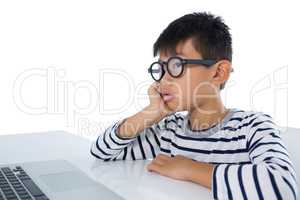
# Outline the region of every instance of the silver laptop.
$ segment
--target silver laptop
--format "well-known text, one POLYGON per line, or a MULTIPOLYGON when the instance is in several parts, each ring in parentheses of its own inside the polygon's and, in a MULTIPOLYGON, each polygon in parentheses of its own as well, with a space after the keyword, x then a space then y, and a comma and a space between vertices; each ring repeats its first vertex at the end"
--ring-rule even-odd
POLYGON ((31 200, 45 200, 49 199, 58 200, 66 200, 70 199, 75 200, 102 200, 123 200, 123 198, 103 185, 90 178, 83 172, 75 166, 64 160, 54 160, 52 161, 31 162, 16 164, 4 165, 0 165, 0 200, 17 200, 22 199, 31 200))

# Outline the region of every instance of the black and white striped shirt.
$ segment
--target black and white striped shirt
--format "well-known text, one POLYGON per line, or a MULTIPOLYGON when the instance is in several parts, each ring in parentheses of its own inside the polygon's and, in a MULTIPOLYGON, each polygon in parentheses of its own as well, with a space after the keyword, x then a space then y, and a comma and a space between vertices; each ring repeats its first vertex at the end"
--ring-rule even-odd
POLYGON ((206 130, 197 131, 189 129, 189 115, 185 115, 181 113, 175 113, 168 116, 156 124, 144 130, 134 138, 122 138, 117 135, 116 130, 123 120, 113 124, 102 133, 93 143, 91 147, 91 154, 97 158, 105 161, 147 159, 151 159, 160 153, 165 154, 169 156, 182 155, 201 162, 214 164, 212 187, 212 197, 215 199, 298 199, 298 191, 295 171, 288 152, 282 141, 279 128, 275 124, 270 116, 261 112, 248 111, 232 108, 220 123, 206 130))

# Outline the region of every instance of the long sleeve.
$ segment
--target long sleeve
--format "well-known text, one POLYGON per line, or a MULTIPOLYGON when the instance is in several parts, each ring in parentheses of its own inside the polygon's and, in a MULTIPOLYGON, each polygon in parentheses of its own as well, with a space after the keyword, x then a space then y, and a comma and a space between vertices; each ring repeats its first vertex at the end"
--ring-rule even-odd
POLYGON ((288 152, 280 136, 280 130, 273 122, 271 117, 262 113, 259 113, 255 120, 250 124, 248 129, 247 148, 251 162, 248 164, 219 164, 214 166, 212 185, 212 193, 214 199, 294 199, 298 199, 298 191, 295 171, 288 152))
POLYGON ((151 159, 155 157, 160 150, 161 144, 161 139, 160 134, 163 129, 164 125, 164 120, 152 125, 152 126, 145 129, 134 138, 122 138, 117 135, 117 128, 125 120, 121 120, 112 125, 106 129, 104 133, 99 135, 96 141, 93 142, 90 151, 93 156, 104 161, 117 160, 126 160, 147 159, 151 159))

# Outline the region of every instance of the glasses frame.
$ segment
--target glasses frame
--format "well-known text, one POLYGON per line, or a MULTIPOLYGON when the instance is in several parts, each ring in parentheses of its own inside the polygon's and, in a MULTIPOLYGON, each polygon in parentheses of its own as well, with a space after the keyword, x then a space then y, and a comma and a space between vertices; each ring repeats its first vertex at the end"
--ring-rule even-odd
POLYGON ((184 71, 186 63, 187 64, 192 64, 199 65, 207 67, 209 67, 217 63, 218 62, 217 60, 207 59, 186 59, 176 56, 172 56, 166 61, 157 61, 152 63, 148 69, 148 73, 150 73, 152 78, 157 82, 161 80, 165 74, 166 70, 165 71, 164 66, 166 66, 167 71, 171 77, 172 76, 173 78, 177 78, 181 76, 184 71), (169 66, 168 68, 170 61, 173 59, 178 59, 181 61, 182 65, 182 69, 179 75, 175 76, 170 73, 169 66), (153 74, 153 70, 152 67, 156 64, 157 64, 161 65, 162 73, 161 77, 158 80, 154 78, 153 74))

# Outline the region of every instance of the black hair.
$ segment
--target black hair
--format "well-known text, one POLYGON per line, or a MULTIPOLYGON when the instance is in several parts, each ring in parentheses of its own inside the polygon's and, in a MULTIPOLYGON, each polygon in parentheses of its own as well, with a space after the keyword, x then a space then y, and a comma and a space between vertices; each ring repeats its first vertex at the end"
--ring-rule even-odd
MULTIPOLYGON (((185 15, 179 18, 172 22, 165 28, 156 41, 153 46, 153 51, 154 57, 158 55, 159 52, 170 53, 175 53, 176 45, 180 42, 184 41, 187 39, 192 38, 193 45, 196 50, 202 55, 203 59, 213 59, 218 61, 224 59, 232 61, 232 40, 231 35, 229 31, 229 27, 225 24, 222 18, 206 12, 198 12, 185 15)), ((226 81, 220 86, 220 90, 224 88, 226 81)))

